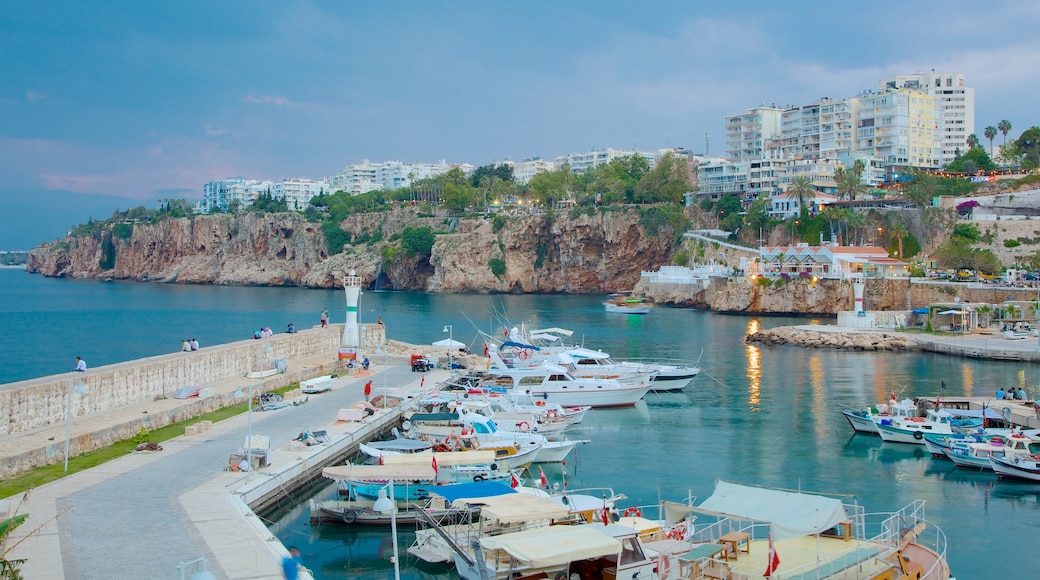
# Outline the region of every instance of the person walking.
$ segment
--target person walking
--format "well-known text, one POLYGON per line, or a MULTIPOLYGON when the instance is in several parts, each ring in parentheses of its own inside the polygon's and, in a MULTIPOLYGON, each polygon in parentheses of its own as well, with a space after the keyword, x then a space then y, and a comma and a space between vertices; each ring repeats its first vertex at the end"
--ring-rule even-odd
POLYGON ((79 372, 86 372, 87 368, 86 362, 79 356, 77 356, 76 359, 77 362, 74 371, 79 372))
POLYGON ((321 318, 321 327, 324 328, 328 325, 328 321, 329 317, 327 308, 325 308, 322 313, 321 318))

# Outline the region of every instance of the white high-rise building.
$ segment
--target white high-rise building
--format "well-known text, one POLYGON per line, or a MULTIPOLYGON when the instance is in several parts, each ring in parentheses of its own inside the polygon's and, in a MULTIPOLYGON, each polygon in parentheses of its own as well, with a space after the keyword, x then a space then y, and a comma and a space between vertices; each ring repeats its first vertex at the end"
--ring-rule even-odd
POLYGON ((289 210, 294 211, 301 211, 307 208, 311 199, 318 195, 329 192, 329 182, 322 180, 314 180, 297 178, 273 182, 270 189, 273 199, 284 199, 289 210))
POLYGON ((389 161, 378 163, 372 163, 367 159, 358 164, 348 165, 345 169, 330 180, 330 188, 333 192, 342 191, 355 195, 383 189, 388 190, 411 186, 414 182, 446 173, 451 168, 444 159, 436 163, 422 163, 406 164, 399 161, 389 161))
POLYGON ((920 72, 914 74, 893 76, 879 81, 879 90, 905 88, 920 90, 936 98, 936 107, 941 110, 941 150, 940 161, 944 165, 953 161, 959 153, 967 152, 967 138, 975 132, 975 102, 974 89, 966 85, 964 75, 960 73, 937 73, 933 71, 928 73, 920 72))
POLYGON ((781 134, 779 143, 784 159, 813 159, 836 158, 844 153, 850 154, 856 150, 856 128, 855 123, 859 110, 859 100, 853 97, 839 100, 828 98, 819 99, 812 104, 798 107, 790 107, 783 112, 781 120, 781 134))
POLYGON ((569 165, 571 172, 575 174, 581 174, 588 170, 608 164, 615 159, 619 159, 639 155, 647 160, 651 169, 656 166, 656 155, 652 152, 631 151, 610 148, 579 153, 573 153, 561 156, 555 157, 555 166, 559 167, 565 164, 569 165))
POLYGON ((273 183, 269 181, 264 181, 239 177, 234 177, 205 183, 203 189, 203 198, 196 207, 197 213, 209 213, 215 211, 227 212, 232 203, 236 201, 243 207, 250 205, 261 194, 272 190, 273 183))
POLYGON ((883 160, 889 178, 893 179, 907 167, 939 168, 941 160, 941 110, 932 96, 920 90, 902 88, 898 89, 887 89, 879 93, 866 92, 859 95, 860 111, 857 127, 857 157, 875 157, 883 160))
POLYGON ((761 159, 766 155, 771 141, 778 140, 781 136, 781 118, 784 110, 774 105, 769 107, 762 106, 750 109, 740 114, 726 117, 726 157, 733 161, 745 161, 761 159))
POLYGON ((552 172, 555 168, 555 164, 551 161, 545 160, 539 157, 535 157, 518 162, 514 164, 514 181, 521 184, 527 184, 537 173, 546 172, 552 172))

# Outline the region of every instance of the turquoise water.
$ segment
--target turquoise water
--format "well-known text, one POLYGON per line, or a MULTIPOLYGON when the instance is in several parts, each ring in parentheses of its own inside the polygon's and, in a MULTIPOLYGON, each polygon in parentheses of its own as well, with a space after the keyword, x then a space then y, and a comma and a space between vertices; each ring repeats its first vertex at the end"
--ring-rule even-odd
MULTIPOLYGON (((715 478, 851 495, 870 512, 895 510, 918 498, 927 500, 928 517, 942 527, 950 540, 950 561, 957 578, 1032 577, 1033 536, 1040 527, 1040 484, 999 481, 991 474, 955 470, 951 463, 931 459, 922 447, 882 443, 879 438, 853 434, 838 405, 861 406, 887 399, 888 392, 906 387, 905 395, 934 396, 944 380, 950 395, 984 395, 1016 382, 1021 368, 1029 386, 1040 382, 1036 367, 911 353, 860 353, 746 346, 740 339, 751 330, 811 320, 776 317, 759 318, 660 308, 645 317, 606 314, 598 297, 439 295, 365 292, 359 305, 362 323, 382 316, 391 338, 422 344, 446 338, 441 328, 450 323, 454 339, 471 343, 478 327, 501 332, 492 312, 507 312, 512 321, 574 329, 576 340, 619 356, 702 357, 704 371, 684 393, 650 396, 636 408, 591 411, 576 436, 592 439, 566 467, 546 466, 546 474, 555 482, 565 475, 570 488, 608 485, 628 495, 632 504, 655 504, 658 498, 708 497, 715 478)), ((48 279, 8 269, 0 272, 0 352, 4 352, 0 383, 67 371, 78 353, 93 366, 177 351, 183 338, 195 337, 204 345, 246 338, 254 326, 266 325, 279 332, 291 320, 301 329, 318 323, 322 307, 328 306, 336 323, 344 319, 341 291, 106 283, 48 279)), ((283 515, 272 526, 283 542, 300 546, 305 562, 323 578, 387 578, 392 576, 390 534, 332 526, 311 529, 304 508, 283 515)), ((413 568, 403 556, 405 578, 451 577, 448 573, 413 568)), ((406 530, 399 543, 402 551, 410 544, 406 530)))

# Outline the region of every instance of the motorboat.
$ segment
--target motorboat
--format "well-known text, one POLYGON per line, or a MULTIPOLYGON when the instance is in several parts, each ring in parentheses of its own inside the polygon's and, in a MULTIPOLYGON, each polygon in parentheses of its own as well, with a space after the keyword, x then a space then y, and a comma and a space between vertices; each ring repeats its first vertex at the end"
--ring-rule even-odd
POLYGON ((878 432, 884 441, 924 445, 924 434, 941 434, 950 435, 954 433, 952 426, 952 414, 942 409, 936 410, 928 409, 925 417, 894 418, 890 421, 885 420, 877 423, 878 432))
POLYGON ((339 494, 350 499, 378 499, 378 490, 387 485, 389 479, 372 477, 362 471, 358 476, 359 470, 373 470, 377 475, 379 468, 417 469, 422 477, 394 480, 394 497, 396 501, 422 502, 428 499, 432 487, 457 483, 477 481, 511 481, 517 474, 497 461, 495 452, 488 450, 449 452, 385 454, 380 458, 382 465, 368 465, 350 464, 328 467, 323 470, 323 477, 338 480, 339 494), (427 468, 432 468, 432 476, 427 468))
POLYGON ((335 377, 332 375, 325 375, 306 380, 300 382, 300 388, 302 393, 307 394, 315 394, 325 392, 331 389, 332 382, 335 377))
POLYGON ((641 315, 649 314, 654 305, 648 298, 632 295, 631 292, 620 292, 609 295, 607 301, 603 303, 607 313, 615 313, 641 315))
POLYGON ((855 431, 873 434, 878 434, 877 424, 883 421, 891 423, 893 419, 918 417, 919 413, 916 403, 911 399, 907 398, 897 402, 894 395, 887 404, 883 403, 860 410, 846 409, 841 412, 855 431))
POLYGON ((641 384, 624 384, 612 379, 593 379, 576 377, 563 367, 546 363, 536 367, 520 368, 509 368, 495 352, 489 353, 491 361, 490 368, 486 371, 489 375, 511 382, 513 392, 529 392, 536 400, 540 398, 564 406, 618 407, 635 405, 651 388, 650 383, 641 384))
POLYGON ((1040 481, 1040 454, 1024 455, 1026 454, 1016 454, 1012 456, 998 457, 995 456, 990 458, 991 467, 998 476, 1002 478, 1011 478, 1028 480, 1033 481, 1040 481))
POLYGON ((968 443, 962 446, 955 446, 944 450, 947 457, 959 467, 983 470, 993 470, 992 458, 1012 459, 1018 456, 1027 457, 1040 452, 1040 442, 1030 438, 1021 433, 1016 432, 1006 437, 994 436, 988 440, 968 443))

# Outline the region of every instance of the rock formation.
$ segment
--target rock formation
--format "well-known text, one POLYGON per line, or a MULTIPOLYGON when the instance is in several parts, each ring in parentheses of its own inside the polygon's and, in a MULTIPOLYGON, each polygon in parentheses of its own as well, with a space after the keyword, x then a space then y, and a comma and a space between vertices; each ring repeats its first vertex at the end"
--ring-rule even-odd
POLYGON ((916 349, 917 345, 911 337, 869 332, 840 332, 814 331, 796 327, 780 327, 751 334, 745 338, 745 342, 769 345, 792 345, 811 348, 823 348, 862 351, 902 351, 916 349))

